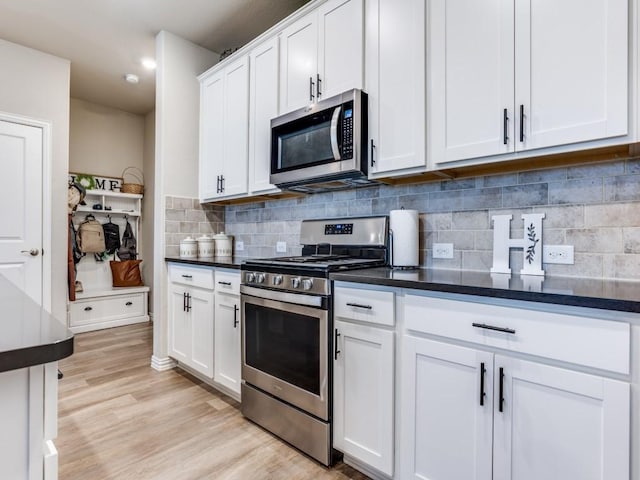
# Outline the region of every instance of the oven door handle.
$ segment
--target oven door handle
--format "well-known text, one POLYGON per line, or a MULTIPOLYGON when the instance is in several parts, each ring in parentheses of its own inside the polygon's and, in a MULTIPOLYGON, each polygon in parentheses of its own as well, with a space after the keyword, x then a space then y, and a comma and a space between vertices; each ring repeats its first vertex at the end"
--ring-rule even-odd
POLYGON ((341 160, 341 157, 338 142, 338 128, 339 118, 342 107, 338 105, 335 109, 333 113, 330 128, 331 147, 334 158, 334 160, 341 160))
POLYGON ((277 301, 314 307, 323 307, 323 297, 319 296, 284 292, 252 287, 245 285, 241 285, 240 290, 242 294, 249 295, 254 297, 277 301))

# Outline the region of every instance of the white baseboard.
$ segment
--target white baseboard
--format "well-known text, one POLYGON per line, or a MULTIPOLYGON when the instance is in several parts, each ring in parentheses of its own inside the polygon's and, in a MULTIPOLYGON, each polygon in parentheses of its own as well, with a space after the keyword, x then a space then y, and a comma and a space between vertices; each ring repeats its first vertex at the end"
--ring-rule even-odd
POLYGON ((164 371, 169 370, 177 366, 177 362, 172 359, 168 357, 161 358, 154 355, 152 355, 151 360, 151 367, 158 371, 164 371))

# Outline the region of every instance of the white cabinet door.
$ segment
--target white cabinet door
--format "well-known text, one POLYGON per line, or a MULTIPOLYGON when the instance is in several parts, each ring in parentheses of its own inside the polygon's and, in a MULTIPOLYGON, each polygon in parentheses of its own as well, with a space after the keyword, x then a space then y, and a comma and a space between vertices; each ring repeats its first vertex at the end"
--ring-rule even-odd
POLYGON ((388 475, 393 475, 394 431, 393 427, 394 387, 394 332, 378 328, 336 321, 335 326, 337 333, 336 358, 334 362, 334 423, 333 442, 336 449, 388 475))
POLYGON ((578 479, 583 480, 629 480, 629 459, 630 387, 627 383, 508 357, 495 355, 494 395, 496 406, 494 417, 494 480, 578 479), (504 398, 500 412, 500 398, 504 398))
POLYGON ((254 49, 250 54, 250 89, 249 98, 250 102, 249 159, 249 192, 254 193, 262 193, 278 190, 269 180, 270 172, 271 132, 270 120, 278 115, 279 84, 278 65, 279 58, 277 38, 272 38, 254 49))
POLYGON ((354 88, 363 88, 363 0, 329 0, 314 11, 284 29, 280 36, 281 57, 280 62, 280 94, 280 113, 285 113, 354 88))
POLYGON ((434 163, 438 163, 510 152, 514 150, 514 49, 513 0, 490 0, 479 2, 472 0, 449 1, 443 0, 431 0, 429 4, 428 51, 429 119, 429 150, 434 163))
POLYGON ((200 89, 200 141, 199 164, 199 195, 201 201, 215 199, 219 194, 219 178, 223 170, 224 120, 224 79, 223 70, 202 79, 200 89))
POLYGON ((200 144, 199 195, 201 201, 205 201, 246 194, 248 185, 249 98, 249 61, 246 55, 218 70, 201 79, 200 120, 200 144))
POLYGON ((515 149, 524 150, 617 136, 627 134, 628 80, 628 0, 565 0, 550 2, 539 0, 515 1, 515 41, 517 137, 520 131, 520 107, 523 107, 523 142, 518 137, 515 149))
POLYGON ((244 56, 224 68, 224 120, 223 161, 224 167, 222 171, 221 190, 220 197, 236 196, 247 193, 248 177, 249 85, 249 65, 248 56, 244 56))
POLYGON ((366 15, 365 49, 366 81, 365 90, 369 95, 369 147, 370 177, 387 176, 391 172, 409 169, 420 171, 426 167, 425 137, 425 2, 421 0, 372 0, 367 2, 366 15))
POLYGON ((169 333, 168 337, 169 341, 169 355, 173 358, 184 363, 189 364, 191 355, 191 323, 186 312, 186 295, 187 291, 184 286, 170 284, 169 289, 169 333))
POLYGON ((240 395, 241 369, 240 300, 239 296, 216 292, 215 297, 215 367, 214 380, 220 384, 240 395))
POLYGON ((297 109, 316 101, 317 61, 317 12, 314 11, 284 29, 280 36, 281 60, 280 59, 281 87, 280 109, 282 113, 297 109))
POLYGON ((317 88, 318 100, 331 97, 353 88, 363 88, 363 59, 364 51, 363 0, 332 0, 318 7, 318 35, 318 60, 319 84, 317 88))
POLYGON ((211 291, 195 289, 189 289, 188 307, 188 311, 187 315, 191 324, 191 358, 189 363, 194 369, 210 378, 213 378, 214 344, 214 293, 211 291))
POLYGON ((492 470, 493 360, 493 354, 472 349, 405 335, 403 339, 401 391, 402 404, 400 411, 402 456, 400 462, 401 478, 437 480, 455 479, 476 480, 491 480, 492 470))

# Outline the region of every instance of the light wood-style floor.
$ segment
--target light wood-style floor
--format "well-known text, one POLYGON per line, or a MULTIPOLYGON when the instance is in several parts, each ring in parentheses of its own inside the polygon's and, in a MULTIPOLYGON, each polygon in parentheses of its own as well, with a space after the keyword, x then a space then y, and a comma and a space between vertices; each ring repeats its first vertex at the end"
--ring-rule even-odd
POLYGON ((331 469, 325 468, 242 417, 237 402, 178 369, 159 373, 150 367, 152 331, 149 323, 75 335, 75 354, 59 363, 64 376, 59 385, 59 433, 56 442, 59 453, 59 480, 121 480, 288 479, 352 479, 363 480, 367 477, 341 463, 331 469))

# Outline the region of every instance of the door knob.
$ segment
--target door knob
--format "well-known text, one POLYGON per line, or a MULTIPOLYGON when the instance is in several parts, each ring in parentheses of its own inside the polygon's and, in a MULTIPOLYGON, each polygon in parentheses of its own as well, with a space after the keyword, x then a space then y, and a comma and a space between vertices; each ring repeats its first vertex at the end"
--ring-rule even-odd
POLYGON ((21 253, 28 253, 32 256, 38 256, 39 254, 39 250, 37 249, 32 249, 30 250, 21 250, 21 253))

